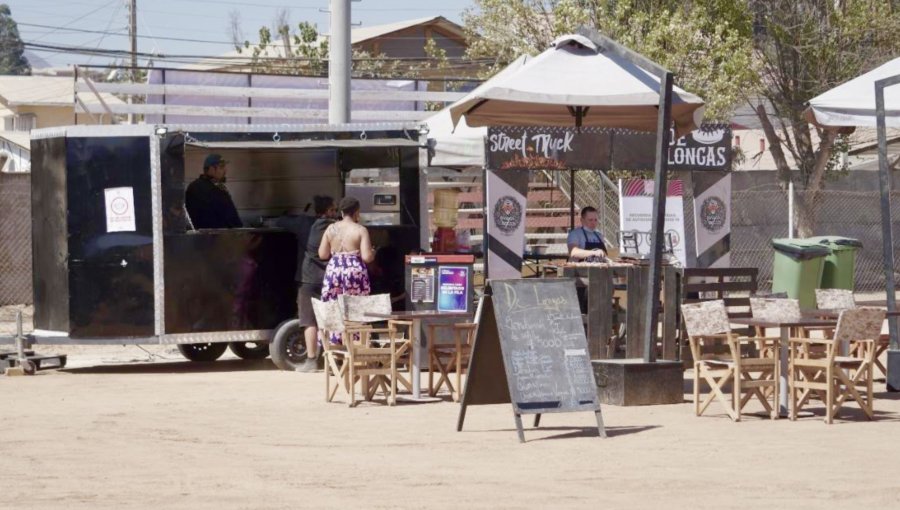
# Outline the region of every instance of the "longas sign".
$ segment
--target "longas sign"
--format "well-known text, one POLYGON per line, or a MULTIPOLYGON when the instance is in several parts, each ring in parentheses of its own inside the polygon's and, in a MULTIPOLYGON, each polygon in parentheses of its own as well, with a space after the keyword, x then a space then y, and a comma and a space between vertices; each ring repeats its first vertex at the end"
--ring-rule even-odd
MULTIPOLYGON (((668 162, 670 170, 730 170, 732 161, 732 138, 731 127, 725 124, 703 124, 700 128, 676 140, 670 144, 668 162)), ((675 134, 673 129, 669 135, 674 139, 675 134)))
MULTIPOLYGON (((586 127, 581 128, 489 126, 486 142, 488 168, 499 170, 550 169, 584 169, 607 170, 613 169, 650 170, 654 169, 656 134, 617 129, 586 127)), ((731 128, 726 124, 704 124, 698 129, 670 143, 668 162, 670 170, 701 171, 729 171, 732 163, 731 128)))

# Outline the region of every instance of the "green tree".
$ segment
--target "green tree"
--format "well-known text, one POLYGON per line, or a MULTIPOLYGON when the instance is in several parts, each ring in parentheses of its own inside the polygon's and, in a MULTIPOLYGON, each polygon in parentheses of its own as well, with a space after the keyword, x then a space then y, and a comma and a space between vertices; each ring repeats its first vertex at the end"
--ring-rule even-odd
POLYGON ((776 165, 779 182, 785 187, 792 181, 799 192, 797 199, 797 226, 800 236, 813 235, 820 193, 828 179, 845 171, 836 156, 846 149, 846 140, 833 130, 824 130, 808 124, 803 114, 810 99, 896 56, 900 50, 900 9, 882 0, 750 0, 748 4, 754 17, 754 41, 755 63, 760 79, 758 95, 765 100, 753 105, 764 129, 770 150, 776 165), (792 170, 787 158, 789 153, 797 168, 792 170), (765 103, 770 104, 771 112, 767 110, 765 103))
POLYGON ((7 75, 27 75, 31 74, 31 68, 27 59, 24 55, 24 44, 21 40, 16 22, 13 20, 9 6, 5 4, 0 4, 0 74, 7 75))
POLYGON ((596 27, 600 32, 660 63, 674 72, 679 86, 702 96, 707 102, 706 117, 725 120, 739 102, 743 90, 756 79, 752 69, 751 19, 744 3, 725 0, 475 0, 475 6, 463 15, 470 46, 468 54, 469 58, 492 58, 494 62, 488 74, 505 65, 523 53, 535 54, 547 48, 554 37, 573 32, 583 25, 596 27))

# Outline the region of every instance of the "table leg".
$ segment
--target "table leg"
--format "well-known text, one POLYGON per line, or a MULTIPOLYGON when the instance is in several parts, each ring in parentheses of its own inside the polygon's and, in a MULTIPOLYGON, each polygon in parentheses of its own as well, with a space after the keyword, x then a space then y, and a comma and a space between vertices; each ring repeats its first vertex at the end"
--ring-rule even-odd
POLYGON ((411 329, 412 329, 411 338, 412 348, 411 357, 412 375, 411 373, 412 395, 412 399, 421 399, 421 394, 420 382, 421 368, 419 362, 420 351, 422 347, 421 342, 421 320, 417 319, 413 319, 411 329))
POLYGON ((779 391, 779 413, 780 417, 788 417, 788 355, 790 332, 790 327, 780 327, 780 340, 779 344, 780 362, 779 391))

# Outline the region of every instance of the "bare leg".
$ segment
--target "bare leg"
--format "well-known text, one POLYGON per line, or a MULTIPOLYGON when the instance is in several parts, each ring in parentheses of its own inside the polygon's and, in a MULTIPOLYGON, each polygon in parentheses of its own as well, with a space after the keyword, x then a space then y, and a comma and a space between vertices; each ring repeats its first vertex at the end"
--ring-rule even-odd
POLYGON ((318 332, 316 327, 306 327, 304 330, 304 336, 307 349, 307 355, 309 359, 316 359, 317 355, 318 348, 317 341, 317 334, 318 332))

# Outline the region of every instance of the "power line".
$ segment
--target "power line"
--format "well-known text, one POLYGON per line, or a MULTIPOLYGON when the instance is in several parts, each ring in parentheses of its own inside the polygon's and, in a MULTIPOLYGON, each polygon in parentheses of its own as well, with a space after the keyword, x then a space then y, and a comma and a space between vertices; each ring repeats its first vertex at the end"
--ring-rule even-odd
MULTIPOLYGON (((58 28, 62 29, 71 25, 97 12, 110 6, 119 0, 112 0, 112 1, 102 5, 99 7, 86 13, 58 28)), ((49 33, 37 38, 39 40, 49 34, 49 33)), ((53 31, 49 32, 53 34, 53 31)))
MULTIPOLYGON (((102 34, 106 36, 128 36, 120 32, 112 32, 108 30, 108 26, 106 30, 96 30, 80 29, 60 27, 54 27, 49 25, 26 23, 18 23, 19 26, 23 26, 41 28, 55 28, 70 32, 98 34, 102 34)), ((166 40, 185 42, 190 42, 233 46, 231 42, 194 39, 190 38, 158 37, 148 36, 140 34, 136 36, 143 39, 166 40)))

